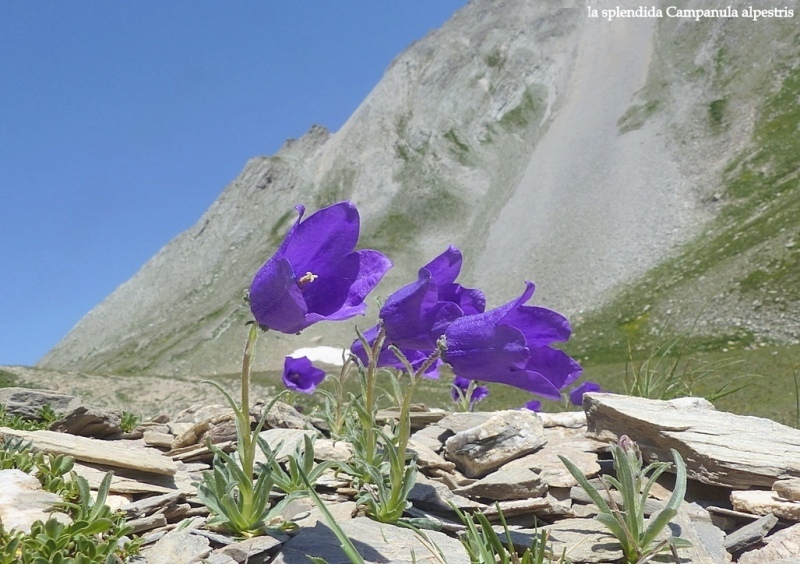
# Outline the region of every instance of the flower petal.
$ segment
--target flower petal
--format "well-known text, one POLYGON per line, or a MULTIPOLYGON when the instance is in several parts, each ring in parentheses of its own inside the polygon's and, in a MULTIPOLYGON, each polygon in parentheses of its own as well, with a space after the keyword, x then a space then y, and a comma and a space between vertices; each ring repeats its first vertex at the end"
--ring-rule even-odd
POLYGON ((554 349, 547 347, 535 347, 530 349, 530 356, 525 368, 530 372, 539 374, 549 382, 557 390, 562 390, 567 387, 579 377, 582 372, 582 368, 576 361, 560 350, 554 349))
POLYGON ((601 386, 595 382, 585 381, 570 392, 570 401, 573 405, 582 406, 584 394, 590 392, 597 392, 601 391, 601 386))
POLYGON ((541 402, 536 400, 531 400, 525 404, 525 408, 530 410, 533 411, 537 412, 541 411, 541 402))
POLYGON ((386 273, 393 265, 392 261, 380 252, 373 250, 366 249, 354 252, 358 259, 358 271, 355 279, 351 285, 345 304, 350 306, 362 303, 366 297, 378 284, 386 273))
POLYGON ((557 341, 567 341, 571 333, 571 328, 568 320, 562 315, 546 308, 533 306, 518 306, 507 313, 499 323, 511 325, 519 329, 525 336, 527 342, 530 347, 545 346, 557 341))
POLYGON ((286 237, 286 245, 283 254, 293 266, 296 272, 301 276, 307 272, 318 274, 317 270, 328 270, 325 265, 338 262, 354 250, 359 235, 360 219, 357 209, 352 202, 344 201, 319 210, 297 225, 291 237, 286 237))
POLYGON ((481 290, 465 288, 459 284, 447 284, 439 287, 439 300, 457 304, 462 310, 464 315, 472 315, 485 312, 486 297, 481 290))
POLYGON ((484 381, 500 381, 495 378, 516 370, 524 373, 524 367, 529 356, 529 351, 525 344, 525 339, 521 332, 512 327, 492 323, 491 315, 487 313, 464 317, 453 322, 445 332, 447 348, 442 358, 453 368, 454 373, 466 378, 484 381))
POLYGON ((261 325, 285 333, 295 333, 304 328, 305 318, 307 311, 304 298, 296 282, 294 273, 287 259, 281 258, 277 260, 273 258, 264 265, 255 276, 250 289, 251 310, 257 322, 261 325))
POLYGON ((489 389, 485 386, 476 386, 470 398, 470 403, 474 404, 481 401, 486 398, 489 394, 489 389))
POLYGON ((430 273, 432 279, 437 285, 441 285, 453 283, 456 279, 460 271, 462 264, 462 256, 460 250, 454 246, 450 246, 445 251, 423 267, 430 273))
POLYGON ((304 393, 311 393, 325 379, 325 372, 322 370, 313 366, 312 362, 306 356, 298 358, 286 357, 284 363, 284 369, 282 378, 284 383, 287 388, 304 393))

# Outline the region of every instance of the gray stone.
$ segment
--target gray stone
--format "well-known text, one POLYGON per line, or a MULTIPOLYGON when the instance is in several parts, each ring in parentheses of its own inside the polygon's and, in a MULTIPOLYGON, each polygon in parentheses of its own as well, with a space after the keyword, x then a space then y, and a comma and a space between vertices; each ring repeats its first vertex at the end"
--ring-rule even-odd
MULTIPOLYGON (((272 407, 265 420, 265 428, 270 429, 276 429, 280 428, 287 429, 309 429, 311 426, 306 417, 301 414, 293 407, 281 401, 276 401, 272 407)), ((265 403, 259 402, 252 409, 250 414, 258 420, 262 415, 263 411, 269 404, 269 402, 265 403)))
POLYGON ((522 411, 510 410, 496 413, 483 423, 475 427, 458 432, 446 441, 445 446, 448 459, 455 462, 460 471, 467 477, 482 477, 506 463, 534 451, 546 443, 543 433, 543 426, 540 418, 533 412, 526 410, 522 411))
POLYGON ((586 477, 596 476, 600 471, 597 454, 575 449, 570 445, 551 444, 549 441, 544 447, 537 451, 512 462, 513 465, 522 465, 538 473, 543 481, 550 487, 557 487, 562 488, 574 486, 578 483, 558 457, 558 455, 563 455, 580 469, 586 477))
POLYGON ((615 440, 624 433, 637 442, 646 460, 673 461, 669 448, 674 448, 680 452, 686 464, 689 477, 705 483, 743 489, 754 486, 771 487, 775 480, 800 476, 800 430, 782 425, 768 419, 717 412, 708 401, 696 398, 687 398, 665 401, 611 394, 589 393, 584 396, 584 406, 587 411, 588 431, 598 438, 615 440))
POLYGON ((325 438, 318 438, 314 443, 314 447, 315 459, 321 461, 329 460, 333 461, 346 462, 352 458, 353 454, 353 449, 350 444, 342 440, 336 441, 325 438))
MULTIPOLYGON (((434 551, 439 550, 446 555, 448 564, 469 564, 470 560, 462 544, 456 539, 436 531, 421 531, 428 540, 423 540, 420 535, 409 529, 379 523, 366 518, 361 517, 338 523, 366 562, 423 563, 440 563, 441 559, 434 551)), ((298 534, 282 547, 281 552, 273 559, 274 564, 307 564, 309 556, 323 558, 330 564, 351 564, 332 530, 325 523, 319 522, 313 527, 304 527, 298 534)))
MULTIPOLYGON (((412 431, 420 430, 444 418, 447 414, 443 409, 428 409, 422 406, 412 406, 409 416, 410 422, 410 427, 412 431), (412 409, 415 407, 419 408, 416 410, 412 409)), ((399 409, 390 409, 380 410, 376 415, 376 421, 380 424, 384 424, 390 421, 396 422, 399 416, 399 409)))
POLYGON ((731 557, 724 544, 726 535, 712 523, 711 517, 707 510, 696 503, 681 503, 678 513, 669 525, 673 536, 680 537, 689 541, 692 546, 679 552, 680 556, 695 564, 720 564, 731 561, 731 557))
POLYGON ((409 439, 408 449, 417 454, 417 466, 421 469, 437 469, 446 472, 450 472, 455 469, 456 465, 452 462, 446 460, 431 448, 424 442, 413 437, 409 439))
POLYGON ((439 433, 439 436, 447 435, 440 439, 442 443, 449 437, 459 432, 479 426, 489 420, 495 414, 491 412, 455 412, 441 419, 434 425, 427 428, 439 433))
POLYGON ((31 526, 36 520, 46 521, 52 517, 63 523, 72 521, 67 514, 53 511, 53 505, 62 501, 60 496, 43 490, 41 484, 36 478, 16 469, 0 470, 0 522, 7 531, 15 530, 30 533, 31 526))
POLYGON ((161 538, 152 546, 142 550, 142 554, 147 560, 147 564, 172 564, 196 562, 208 556, 211 552, 209 539, 193 534, 188 530, 182 529, 180 530, 172 530, 161 538))
POLYGON ((510 464, 467 486, 454 490, 454 493, 469 497, 480 497, 498 501, 507 500, 524 499, 534 497, 539 497, 547 491, 548 487, 539 474, 519 465, 514 466, 510 464))
POLYGON ((82 405, 64 415, 49 427, 54 431, 87 437, 104 438, 122 433, 121 425, 122 411, 82 405))
MULTIPOLYGON (((115 467, 110 487, 110 492, 125 494, 162 494, 176 491, 175 480, 171 477, 132 472, 129 478, 124 470, 115 467)), ((111 467, 102 467, 76 462, 73 468, 76 474, 86 479, 92 489, 97 489, 111 467)))
MULTIPOLYGON (((549 544, 557 558, 564 551, 573 562, 579 562, 587 564, 594 563, 617 562, 622 559, 622 552, 618 541, 608 531, 604 525, 593 519, 566 519, 550 525, 539 527, 539 531, 547 530, 549 534, 549 544)), ((515 544, 521 541, 523 539, 517 539, 515 544)), ((529 531, 529 535, 533 535, 533 531, 529 531)))
POLYGON ((772 488, 781 498, 792 501, 800 501, 800 478, 792 478, 794 479, 777 480, 772 486, 772 488))
POLYGON ((139 534, 143 532, 167 526, 167 519, 165 515, 160 512, 137 519, 133 519, 126 522, 126 525, 133 528, 132 534, 139 534))
POLYGON ((175 462, 156 451, 145 447, 131 448, 130 444, 126 445, 123 441, 106 441, 50 431, 21 431, 0 427, 0 436, 11 437, 20 437, 26 442, 30 441, 35 449, 45 452, 70 455, 77 460, 119 468, 126 468, 158 474, 173 475, 178 471, 175 462))
POLYGON ((183 495, 179 492, 174 492, 160 495, 147 497, 137 501, 129 503, 119 509, 126 513, 126 518, 140 518, 153 513, 157 510, 168 507, 176 503, 183 495))
POLYGON ((153 430, 145 430, 143 433, 143 439, 147 445, 157 447, 171 449, 175 438, 172 434, 153 430))
POLYGON ((277 534, 273 535, 264 535, 251 538, 228 545, 221 550, 222 553, 229 556, 239 563, 261 564, 270 561, 271 557, 268 553, 280 545, 289 541, 289 537, 282 534, 277 534))
POLYGON ((519 500, 511 500, 501 501, 495 504, 489 506, 482 512, 491 520, 499 519, 499 511, 507 518, 519 516, 560 517, 573 517, 570 500, 560 500, 549 494, 542 497, 519 500))
MULTIPOLYGON (((599 479, 594 479, 589 481, 607 502, 613 501, 618 507, 623 507, 622 498, 620 493, 609 485, 610 491, 610 495, 599 479)), ((591 497, 584 491, 583 486, 577 485, 571 488, 570 493, 570 498, 579 503, 593 504, 591 497)), ((665 506, 664 502, 649 498, 645 502, 643 510, 645 516, 649 516, 660 511, 665 506)))
POLYGON ((800 524, 796 524, 792 526, 777 532, 766 539, 767 545, 760 549, 746 552, 740 556, 738 562, 741 564, 796 564, 800 559, 800 524))
POLYGON ((170 428, 175 429, 175 425, 192 425, 196 423, 213 419, 220 416, 234 413, 229 405, 217 404, 195 404, 190 407, 185 409, 176 415, 169 423, 170 428))
MULTIPOLYGON (((353 500, 336 503, 326 503, 327 510, 332 514, 337 523, 352 519, 356 510, 356 504, 353 500)), ((319 522, 326 523, 325 518, 315 505, 309 509, 307 514, 296 515, 292 519, 299 527, 303 528, 315 526, 319 522)))
POLYGON ((236 560, 225 554, 220 551, 215 551, 209 556, 203 560, 203 564, 235 564, 236 560))
POLYGON ((229 409, 227 412, 193 423, 174 438, 171 446, 172 450, 176 450, 185 447, 198 444, 202 445, 206 444, 206 438, 210 439, 213 444, 235 441, 237 437, 233 413, 229 409))
POLYGON ((434 511, 443 511, 448 512, 452 511, 450 503, 455 504, 460 509, 482 509, 486 507, 485 505, 454 493, 446 486, 419 473, 415 484, 409 493, 408 499, 417 507, 434 511))
POLYGON ((6 412, 11 415, 33 420, 41 420, 40 415, 42 408, 47 405, 57 414, 64 415, 83 405, 83 401, 77 397, 50 391, 16 387, 0 388, 0 405, 5 406, 6 412))
POLYGON ((774 527, 778 522, 778 518, 774 515, 770 513, 762 516, 756 520, 745 525, 725 537, 724 544, 726 550, 731 553, 734 554, 761 542, 774 527))
POLYGON ((586 425, 586 413, 583 411, 573 411, 571 412, 543 413, 538 413, 541 419, 545 428, 556 427, 574 429, 585 429, 586 425))
POLYGON ((765 515, 771 513, 779 518, 794 521, 800 521, 800 503, 791 501, 787 501, 779 497, 776 492, 765 490, 750 490, 746 491, 733 491, 730 496, 731 502, 734 510, 741 511, 758 515, 765 515))
MULTIPOLYGON (((304 435, 313 439, 316 436, 317 432, 313 430, 307 430, 292 428, 273 428, 261 432, 259 436, 269 445, 271 449, 277 450, 276 456, 276 460, 283 461, 287 459, 289 455, 293 454, 298 447, 302 448, 304 443, 304 435)), ((260 448, 256 452, 255 462, 263 463, 267 460, 260 448)))

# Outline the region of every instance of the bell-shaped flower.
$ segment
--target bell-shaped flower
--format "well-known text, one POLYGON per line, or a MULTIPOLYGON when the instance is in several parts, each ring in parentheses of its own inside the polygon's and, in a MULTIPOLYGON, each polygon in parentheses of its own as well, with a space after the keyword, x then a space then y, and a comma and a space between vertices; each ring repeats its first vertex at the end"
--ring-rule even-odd
POLYGON ((442 359, 451 366, 455 374, 469 379, 507 384, 553 400, 561 400, 561 391, 577 379, 581 372, 581 366, 564 352, 550 347, 553 342, 568 340, 571 330, 569 323, 565 317, 549 309, 523 305, 533 296, 534 284, 527 282, 525 291, 519 298, 488 312, 463 317, 454 321, 445 332, 447 346, 442 359))
POLYGON ((360 219, 356 206, 347 200, 322 209, 302 221, 304 206, 296 206, 299 216, 295 224, 290 228, 278 250, 255 275, 250 290, 250 306, 256 321, 263 327, 286 333, 297 333, 320 320, 344 320, 364 313, 366 306, 363 302, 369 292, 376 286, 392 264, 386 256, 374 250, 354 250, 359 235, 360 219))
MULTIPOLYGON (((455 376, 451 390, 451 396, 453 400, 457 402, 462 401, 464 397, 469 391, 471 381, 465 378, 459 376, 455 376)), ((475 386, 470 394, 469 403, 470 409, 476 403, 477 403, 489 396, 489 389, 485 386, 475 386)))
MULTIPOLYGON (((418 368, 437 348, 437 342, 449 324, 460 317, 483 312, 485 308, 485 297, 480 290, 465 288, 455 282, 462 266, 462 255, 456 247, 451 246, 420 269, 416 281, 401 288, 390 295, 380 312, 386 338, 378 359, 378 366, 390 366, 402 369, 403 365, 388 347, 393 344, 404 354, 414 368, 418 368)), ((365 363, 366 354, 360 341, 355 341, 350 349, 365 363)), ((442 363, 438 360, 425 373, 425 377, 438 378, 438 366, 442 363)), ((379 331, 376 325, 363 334, 372 345, 379 331)))
POLYGON ((282 378, 285 386, 289 389, 307 394, 311 394, 315 389, 324 379, 326 375, 324 371, 313 366, 312 361, 305 356, 298 358, 287 357, 285 358, 283 374, 282 378))
POLYGON ((480 290, 465 288, 455 282, 462 266, 462 254, 456 247, 451 246, 419 270, 417 281, 401 288, 391 295, 380 310, 380 314, 386 334, 386 342, 402 349, 410 349, 422 351, 432 351, 436 349, 438 340, 449 324, 460 317, 483 312, 485 308, 485 297, 480 290))
POLYGON ((595 382, 585 381, 572 390, 569 395, 570 401, 573 405, 582 406, 584 393, 591 392, 597 392, 601 391, 601 386, 595 382))
POLYGON ((542 407, 541 401, 536 400, 532 400, 527 402, 526 403, 524 407, 524 408, 535 412, 540 412, 542 407))

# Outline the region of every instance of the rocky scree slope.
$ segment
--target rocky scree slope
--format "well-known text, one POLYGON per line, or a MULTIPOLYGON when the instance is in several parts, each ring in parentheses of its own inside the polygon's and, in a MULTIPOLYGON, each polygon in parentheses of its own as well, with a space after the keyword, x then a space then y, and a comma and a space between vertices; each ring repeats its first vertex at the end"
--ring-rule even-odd
MULTIPOLYGON (((464 284, 482 287, 494 306, 521 292, 525 278, 536 281, 538 302, 558 309, 578 320, 600 310, 629 285, 638 289, 643 275, 679 254, 679 245, 709 239, 709 228, 728 238, 736 237, 735 221, 727 232, 717 220, 736 204, 732 178, 746 166, 756 176, 773 161, 759 164, 770 101, 797 72, 798 32, 792 21, 625 19, 610 22, 586 17, 584 4, 514 0, 475 0, 436 30, 401 53, 347 123, 335 135, 317 126, 300 139, 288 141, 275 156, 253 158, 194 227, 178 236, 89 314, 39 363, 44 367, 91 371, 187 375, 236 372, 248 312, 241 295, 259 266, 270 256, 296 215, 292 206, 302 202, 310 211, 343 199, 352 199, 362 212, 362 245, 388 253, 397 264, 375 294, 382 297, 416 277, 416 270, 450 243, 459 246, 465 254, 464 284)), ((304 332, 304 339, 270 334, 268 352, 257 360, 257 368, 278 368, 285 353, 308 344, 346 345, 353 338, 352 324, 318 324, 304 332)), ((652 310, 665 310, 685 294, 674 286, 647 294, 652 310)), ((717 275, 733 281, 752 275, 747 264, 720 264, 717 275)), ((718 329, 735 323, 720 306, 718 329)), ((761 185, 751 185, 748 194, 762 194, 761 185)), ((687 275, 679 280, 692 285, 694 270, 687 275)), ((359 319, 362 328, 373 320, 359 319)))

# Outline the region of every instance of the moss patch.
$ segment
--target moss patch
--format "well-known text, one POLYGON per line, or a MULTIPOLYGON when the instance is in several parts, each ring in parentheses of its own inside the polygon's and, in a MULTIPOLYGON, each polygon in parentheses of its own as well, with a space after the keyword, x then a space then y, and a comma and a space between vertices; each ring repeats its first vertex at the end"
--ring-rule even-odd
POLYGON ((12 373, 8 371, 0 369, 0 388, 11 387, 17 386, 17 380, 16 376, 12 373))
POLYGON ((540 119, 544 111, 544 93, 529 87, 523 95, 519 104, 504 114, 499 121, 499 125, 507 130, 512 131, 526 128, 540 119))
POLYGON ((659 109, 660 103, 656 100, 651 100, 644 103, 631 106, 617 121, 617 126, 620 133, 625 133, 631 131, 640 129, 646 123, 647 119, 653 115, 659 109))

